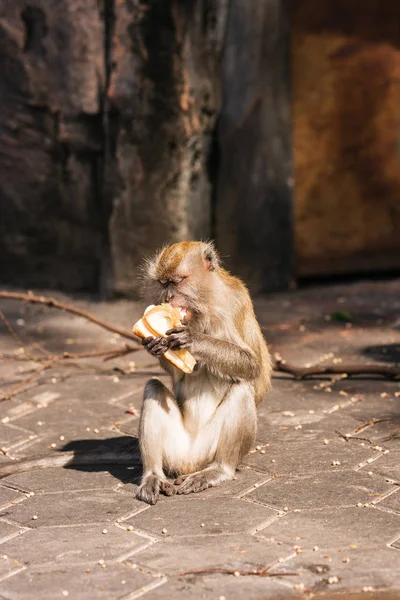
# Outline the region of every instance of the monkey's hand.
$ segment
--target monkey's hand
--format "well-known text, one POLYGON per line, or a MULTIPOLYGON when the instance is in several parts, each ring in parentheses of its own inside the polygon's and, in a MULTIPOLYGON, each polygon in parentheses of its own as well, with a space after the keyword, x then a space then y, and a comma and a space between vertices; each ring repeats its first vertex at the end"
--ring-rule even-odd
POLYGON ((192 344, 192 336, 187 326, 182 326, 166 331, 167 338, 168 348, 172 350, 189 349, 192 344))
POLYGON ((168 343, 166 338, 160 336, 158 337, 151 337, 151 336, 142 340, 142 344, 149 353, 154 357, 159 358, 163 356, 168 349, 168 343))

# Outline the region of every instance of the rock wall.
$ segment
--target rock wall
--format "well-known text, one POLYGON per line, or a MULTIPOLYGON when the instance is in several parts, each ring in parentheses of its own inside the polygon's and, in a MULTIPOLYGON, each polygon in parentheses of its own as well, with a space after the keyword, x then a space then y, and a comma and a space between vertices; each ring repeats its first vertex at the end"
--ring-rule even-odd
POLYGON ((132 293, 136 285, 137 266, 143 256, 168 242, 209 237, 211 233, 211 191, 209 161, 215 122, 221 104, 219 66, 228 3, 221 0, 162 1, 138 5, 134 10, 129 1, 115 3, 114 23, 110 48, 110 63, 112 67, 107 94, 108 133, 108 200, 111 211, 109 230, 110 253, 114 279, 113 288, 120 294, 132 293))
POLYGON ((67 286, 71 289, 95 288, 98 283, 102 241, 101 228, 102 212, 99 182, 102 154, 101 99, 105 84, 104 39, 104 23, 96 0, 35 0, 29 3, 24 0, 13 0, 0 5, 0 55, 2 79, 0 93, 0 270, 2 281, 23 285, 67 286))
POLYGON ((143 256, 165 242, 211 236, 211 192, 208 160, 216 117, 220 104, 219 63, 227 10, 227 0, 151 0, 14 0, 0 5, 0 63, 3 76, 0 94, 0 281, 15 284, 109 291, 126 294, 135 291, 137 266, 143 256))

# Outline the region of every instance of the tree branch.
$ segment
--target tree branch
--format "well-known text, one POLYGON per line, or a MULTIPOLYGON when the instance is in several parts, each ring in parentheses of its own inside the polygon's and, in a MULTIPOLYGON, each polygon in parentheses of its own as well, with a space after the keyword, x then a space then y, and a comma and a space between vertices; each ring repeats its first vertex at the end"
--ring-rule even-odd
MULTIPOLYGON (((94 323, 107 330, 118 334, 122 337, 133 340, 138 341, 138 337, 132 333, 124 329, 120 328, 97 317, 93 314, 66 303, 62 302, 50 297, 40 296, 36 296, 31 292, 25 293, 21 293, 4 291, 0 291, 0 299, 6 299, 17 300, 28 303, 40 304, 45 306, 57 308, 84 318, 89 321, 94 323)), ((139 345, 137 349, 141 348, 139 345)))
POLYGON ((299 380, 318 375, 338 375, 342 374, 347 376, 362 375, 377 375, 389 379, 400 380, 400 365, 385 365, 379 364, 375 365, 369 364, 347 364, 343 363, 336 365, 315 365, 308 367, 295 366, 282 359, 275 359, 273 367, 276 372, 284 372, 290 374, 299 380))

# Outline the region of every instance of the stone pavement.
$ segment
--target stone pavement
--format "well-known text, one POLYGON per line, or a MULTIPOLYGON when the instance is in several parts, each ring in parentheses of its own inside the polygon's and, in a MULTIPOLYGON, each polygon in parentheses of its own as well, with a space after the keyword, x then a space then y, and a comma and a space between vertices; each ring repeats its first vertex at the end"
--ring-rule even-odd
MULTIPOLYGON (((147 598, 212 599, 279 599, 303 597, 387 598, 400 598, 400 383, 357 378, 334 381, 324 378, 300 381, 279 374, 268 399, 260 406, 258 442, 240 469, 234 481, 197 495, 163 498, 152 508, 134 499, 139 473, 133 468, 73 468, 31 472, 3 479, 0 486, 0 600, 73 598, 78 600, 147 598), (280 576, 268 577, 214 573, 181 575, 186 571, 219 567, 242 571, 267 567, 280 576)), ((149 375, 160 372, 158 366, 143 351, 105 364, 98 359, 75 360, 76 366, 57 366, 28 383, 26 391, 1 403, 0 442, 3 452, 0 459, 58 452, 66 447, 78 448, 108 444, 117 446, 136 434, 143 387, 149 375), (130 372, 111 371, 114 366, 130 372)), ((400 280, 380 282, 363 282, 306 289, 256 300, 256 309, 272 349, 299 366, 319 362, 400 362, 400 280), (351 313, 352 323, 334 320, 348 316, 337 312, 351 313)), ((80 319, 57 311, 2 301, 1 307, 28 350, 37 342, 48 352, 82 352, 101 347, 119 348, 125 341, 80 319)), ((104 318, 129 328, 144 308, 132 302, 98 303, 80 298, 73 301, 104 318)), ((26 377, 34 367, 31 362, 3 360, 0 366, 0 387, 4 390, 26 377)), ((1 351, 23 358, 20 346, 1 324, 1 351)))

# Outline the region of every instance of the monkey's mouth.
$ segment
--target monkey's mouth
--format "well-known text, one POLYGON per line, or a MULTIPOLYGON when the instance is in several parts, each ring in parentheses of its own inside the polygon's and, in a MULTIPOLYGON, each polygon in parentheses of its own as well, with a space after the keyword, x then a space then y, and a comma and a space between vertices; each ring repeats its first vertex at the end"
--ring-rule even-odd
POLYGON ((179 303, 179 302, 183 300, 175 299, 174 298, 169 302, 172 307, 173 307, 179 311, 181 321, 184 322, 189 320, 192 316, 192 310, 185 306, 179 303))
POLYGON ((181 306, 177 307, 180 313, 182 323, 190 319, 191 315, 191 310, 186 307, 181 306))

